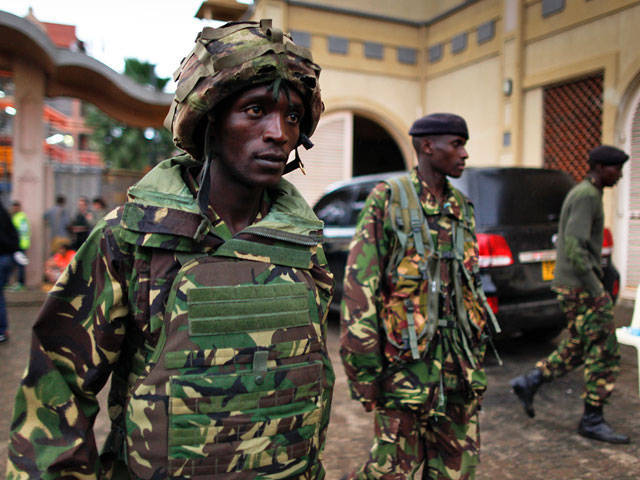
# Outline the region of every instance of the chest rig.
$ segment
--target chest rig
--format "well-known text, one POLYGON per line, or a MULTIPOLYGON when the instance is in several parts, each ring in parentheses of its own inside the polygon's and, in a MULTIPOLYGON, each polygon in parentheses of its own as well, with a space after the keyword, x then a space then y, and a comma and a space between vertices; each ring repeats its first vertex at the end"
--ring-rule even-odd
POLYGON ((462 221, 451 218, 451 242, 447 245, 434 242, 430 226, 410 176, 406 175, 386 180, 390 188, 389 213, 395 238, 392 244, 386 273, 393 286, 383 305, 383 324, 389 346, 384 352, 389 362, 415 361, 423 357, 438 327, 459 329, 461 346, 472 365, 476 365, 476 356, 473 352, 473 348, 483 336, 483 330, 488 316, 495 332, 500 329, 482 289, 473 279, 477 271, 477 261, 472 267, 465 263, 465 243, 475 242, 471 227, 471 215, 468 204, 459 192, 454 189, 453 194, 462 211, 462 221), (446 295, 442 295, 442 269, 448 269, 450 281, 446 295), (450 303, 451 315, 441 316, 443 296, 450 303))
POLYGON ((129 471, 138 478, 221 479, 312 479, 318 476, 318 454, 324 438, 323 418, 328 417, 333 375, 323 339, 321 313, 326 305, 310 273, 312 262, 310 243, 280 242, 269 244, 235 238, 225 241, 213 254, 177 254, 181 267, 172 282, 158 343, 143 372, 132 386, 125 409, 127 463, 129 471))

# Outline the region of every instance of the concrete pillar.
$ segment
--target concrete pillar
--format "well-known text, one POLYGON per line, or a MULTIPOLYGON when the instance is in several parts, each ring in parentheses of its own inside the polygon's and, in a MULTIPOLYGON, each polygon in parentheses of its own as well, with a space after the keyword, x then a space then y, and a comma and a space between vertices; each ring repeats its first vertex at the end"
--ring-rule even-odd
POLYGON ((45 243, 43 215, 45 207, 47 188, 43 147, 44 133, 43 112, 45 85, 45 75, 43 71, 31 64, 16 59, 14 65, 15 102, 16 114, 13 135, 13 163, 12 200, 19 200, 30 222, 31 234, 31 245, 27 254, 30 260, 26 273, 26 282, 28 286, 38 286, 42 284, 45 256, 45 243))

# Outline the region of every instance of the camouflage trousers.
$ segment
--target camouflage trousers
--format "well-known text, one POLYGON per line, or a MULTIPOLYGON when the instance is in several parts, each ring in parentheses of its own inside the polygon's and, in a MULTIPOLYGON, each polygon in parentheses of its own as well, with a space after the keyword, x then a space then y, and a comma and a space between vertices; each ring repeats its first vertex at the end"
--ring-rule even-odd
POLYGON ((459 397, 448 396, 445 416, 428 415, 404 410, 376 410, 374 422, 374 441, 368 460, 359 469, 348 476, 349 480, 379 479, 386 480, 397 480, 412 479, 421 466, 423 466, 422 480, 470 480, 475 478, 475 472, 479 459, 480 443, 478 417, 478 400, 466 401, 459 397))
POLYGON ((584 364, 585 389, 582 395, 585 402, 597 407, 605 404, 613 389, 615 380, 619 371, 620 354, 615 332, 612 300, 606 292, 596 297, 581 289, 555 288, 568 321, 569 338, 561 342, 556 349, 546 359, 539 361, 535 366, 542 371, 545 382, 559 377, 584 364))

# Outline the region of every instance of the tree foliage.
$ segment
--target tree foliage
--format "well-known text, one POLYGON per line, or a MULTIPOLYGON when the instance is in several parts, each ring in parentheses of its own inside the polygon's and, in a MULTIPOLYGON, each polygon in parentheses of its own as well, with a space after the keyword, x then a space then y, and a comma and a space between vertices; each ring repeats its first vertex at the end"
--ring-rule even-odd
MULTIPOLYGON (((144 170, 154 165, 159 161, 170 156, 175 149, 170 132, 164 129, 140 128, 128 126, 111 118, 93 105, 87 105, 86 122, 92 129, 90 140, 92 149, 101 153, 105 165, 109 168, 116 168, 138 170, 144 170)), ((155 65, 135 59, 129 58, 125 60, 124 74, 141 84, 149 86, 159 91, 163 90, 170 78, 160 78, 155 73, 155 65)))

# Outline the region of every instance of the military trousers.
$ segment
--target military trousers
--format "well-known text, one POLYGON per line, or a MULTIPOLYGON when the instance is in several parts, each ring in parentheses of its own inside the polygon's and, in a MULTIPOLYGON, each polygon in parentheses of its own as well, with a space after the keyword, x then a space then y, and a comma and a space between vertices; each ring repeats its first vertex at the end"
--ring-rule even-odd
POLYGON ((536 365, 542 372, 544 381, 548 381, 561 376, 584 364, 584 377, 585 387, 582 396, 586 403, 598 407, 604 405, 613 390, 615 380, 619 372, 620 357, 613 316, 613 304, 607 292, 595 297, 583 289, 555 288, 561 306, 567 317, 569 338, 562 341, 555 350, 546 359, 539 361, 536 365))
POLYGON ((350 474, 347 478, 360 480, 371 479, 394 480, 412 479, 422 465, 422 480, 470 480, 475 478, 475 472, 479 459, 480 444, 477 400, 465 400, 460 396, 449 395, 444 416, 416 412, 405 410, 376 410, 374 422, 374 441, 368 460, 356 471, 350 474))

